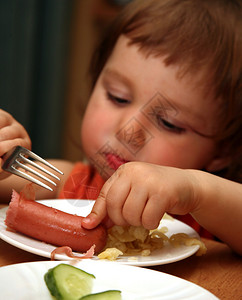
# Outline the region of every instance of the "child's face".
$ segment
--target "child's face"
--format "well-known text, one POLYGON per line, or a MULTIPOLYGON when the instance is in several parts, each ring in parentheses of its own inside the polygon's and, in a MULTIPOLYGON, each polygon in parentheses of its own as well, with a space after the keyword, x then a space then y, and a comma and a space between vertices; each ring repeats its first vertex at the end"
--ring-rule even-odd
POLYGON ((205 137, 214 133, 216 122, 215 116, 217 107, 210 95, 205 97, 201 85, 195 84, 198 78, 186 75, 181 80, 177 76, 178 67, 164 65, 160 57, 145 56, 136 45, 128 46, 128 38, 121 35, 112 53, 99 77, 91 96, 83 122, 82 131, 82 140, 84 149, 91 162, 95 164, 102 176, 106 179, 123 163, 129 161, 140 161, 169 166, 184 168, 209 169, 216 153, 216 145, 212 138, 205 137))

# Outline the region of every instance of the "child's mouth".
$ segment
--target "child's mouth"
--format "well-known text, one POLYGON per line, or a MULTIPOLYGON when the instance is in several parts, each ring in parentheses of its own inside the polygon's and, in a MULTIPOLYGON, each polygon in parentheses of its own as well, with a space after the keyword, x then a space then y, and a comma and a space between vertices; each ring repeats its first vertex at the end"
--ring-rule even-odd
POLYGON ((114 169, 115 170, 116 170, 122 165, 125 163, 129 162, 128 161, 123 159, 117 155, 112 153, 105 153, 106 158, 110 168, 114 169))

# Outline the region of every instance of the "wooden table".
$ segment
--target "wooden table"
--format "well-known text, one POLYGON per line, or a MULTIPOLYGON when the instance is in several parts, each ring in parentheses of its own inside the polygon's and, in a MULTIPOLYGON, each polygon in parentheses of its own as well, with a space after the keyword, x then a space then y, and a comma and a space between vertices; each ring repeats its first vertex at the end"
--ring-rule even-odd
MULTIPOLYGON (((220 299, 225 300, 227 299, 232 300, 242 300, 242 257, 233 253, 227 245, 214 241, 203 239, 208 249, 207 254, 201 257, 198 257, 194 255, 184 260, 166 265, 153 266, 148 268, 155 270, 171 274, 192 282, 208 290, 220 299)), ((43 261, 48 259, 46 258, 23 251, 1 240, 0 241, 0 266, 4 266, 17 263, 36 261, 43 261)))

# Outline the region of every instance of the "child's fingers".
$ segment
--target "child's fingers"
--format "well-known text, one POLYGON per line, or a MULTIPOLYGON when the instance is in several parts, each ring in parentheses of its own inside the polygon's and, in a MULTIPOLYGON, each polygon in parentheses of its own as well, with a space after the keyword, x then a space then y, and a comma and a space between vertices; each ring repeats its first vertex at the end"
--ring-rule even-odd
POLYGON ((101 190, 99 195, 93 207, 91 212, 87 217, 83 218, 82 222, 82 226, 87 229, 91 229, 94 228, 102 222, 107 215, 106 196, 107 193, 109 188, 109 179, 104 185, 101 190))
POLYGON ((119 172, 116 172, 107 180, 103 186, 90 214, 82 220, 83 227, 87 229, 91 229, 102 223, 107 227, 110 227, 115 220, 115 224, 121 222, 122 224, 123 219, 120 214, 121 208, 123 204, 123 190, 129 190, 129 188, 122 188, 122 193, 117 193, 117 191, 120 191, 120 186, 124 186, 122 184, 118 184, 118 189, 117 186, 117 182, 119 178, 119 172))
POLYGON ((96 201, 90 214, 82 220, 82 226, 87 229, 91 229, 94 228, 102 222, 102 221, 106 216, 106 202, 104 197, 99 195, 99 196, 96 201))
POLYGON ((133 184, 128 195, 124 198, 125 200, 121 211, 122 215, 122 217, 125 221, 124 225, 141 226, 142 224, 142 216, 146 206, 149 198, 148 197, 147 189, 144 187, 139 185, 133 184))
POLYGON ((142 215, 142 224, 145 228, 150 230, 155 229, 159 226, 160 221, 162 217, 166 211, 166 207, 169 203, 169 201, 167 198, 157 194, 155 194, 150 197, 149 197, 142 215))
MULTIPOLYGON (((22 146, 31 150, 31 142, 30 138, 28 134, 22 125, 15 121, 12 122, 12 123, 0 128, 0 157, 10 150, 14 147, 18 145, 22 146)), ((1 122, 1 117, 0 120, 1 122)))
POLYGON ((2 142, 0 142, 0 157, 3 157, 3 155, 13 148, 17 146, 22 146, 26 148, 31 149, 31 143, 30 143, 27 141, 19 138, 19 139, 10 140, 2 142))
POLYGON ((112 227, 113 225, 114 227, 114 222, 110 219, 108 215, 106 215, 106 216, 102 221, 101 223, 108 229, 112 227))
POLYGON ((27 139, 25 140, 29 139, 28 133, 27 132, 23 126, 19 123, 17 122, 15 122, 7 126, 0 128, 0 141, 9 140, 18 138, 27 139))

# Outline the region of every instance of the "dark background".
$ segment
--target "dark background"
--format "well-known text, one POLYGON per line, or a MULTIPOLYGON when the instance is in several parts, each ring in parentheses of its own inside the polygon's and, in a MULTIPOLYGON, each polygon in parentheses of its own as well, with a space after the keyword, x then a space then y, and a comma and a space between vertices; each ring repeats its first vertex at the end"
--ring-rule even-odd
POLYGON ((31 137, 33 145, 33 151, 44 157, 61 157, 60 147, 64 96, 65 90, 66 59, 68 52, 68 40, 73 1, 69 0, 0 0, 0 107, 13 115, 27 130, 31 137))
POLYGON ((0 0, 0 107, 13 115, 27 130, 31 138, 33 151, 44 158, 63 158, 75 161, 83 158, 81 151, 80 136, 79 132, 83 114, 89 95, 87 72, 92 53, 96 44, 105 29, 120 10, 129 0, 0 0))

